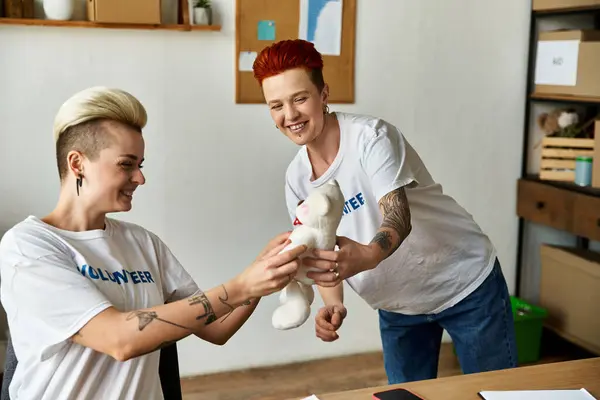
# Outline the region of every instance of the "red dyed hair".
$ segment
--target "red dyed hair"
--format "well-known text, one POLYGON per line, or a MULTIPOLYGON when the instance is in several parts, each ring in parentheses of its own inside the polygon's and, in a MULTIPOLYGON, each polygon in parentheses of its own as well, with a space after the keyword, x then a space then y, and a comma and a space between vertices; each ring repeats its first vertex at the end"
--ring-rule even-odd
POLYGON ((322 73, 323 65, 323 60, 321 55, 316 49, 313 43, 299 39, 294 40, 283 40, 275 43, 263 49, 254 61, 253 68, 254 76, 261 86, 264 79, 284 72, 290 69, 303 68, 307 70, 312 81, 320 91, 324 88, 324 82, 322 73))

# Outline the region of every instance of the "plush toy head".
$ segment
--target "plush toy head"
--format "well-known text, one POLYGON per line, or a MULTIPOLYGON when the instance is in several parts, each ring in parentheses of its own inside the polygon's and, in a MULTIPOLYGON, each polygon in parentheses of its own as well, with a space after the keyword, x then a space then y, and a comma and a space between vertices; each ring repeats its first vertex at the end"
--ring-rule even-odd
MULTIPOLYGON (((313 249, 334 250, 336 242, 336 231, 342 218, 345 203, 343 194, 337 182, 333 180, 313 190, 306 199, 296 207, 296 218, 294 222, 294 229, 289 238, 291 242, 283 251, 301 245, 306 245, 309 251, 313 249)), ((284 330, 295 328, 303 324, 310 314, 310 307, 314 298, 314 292, 311 286, 314 282, 305 275, 309 271, 305 266, 301 266, 293 279, 281 292, 279 297, 280 305, 275 311, 272 317, 272 323, 275 328, 284 330)))
POLYGON ((300 225, 308 226, 323 231, 329 232, 333 229, 335 231, 339 224, 343 215, 344 203, 344 198, 337 181, 332 180, 313 191, 306 200, 300 202, 296 209, 296 219, 294 223, 295 226, 300 225))

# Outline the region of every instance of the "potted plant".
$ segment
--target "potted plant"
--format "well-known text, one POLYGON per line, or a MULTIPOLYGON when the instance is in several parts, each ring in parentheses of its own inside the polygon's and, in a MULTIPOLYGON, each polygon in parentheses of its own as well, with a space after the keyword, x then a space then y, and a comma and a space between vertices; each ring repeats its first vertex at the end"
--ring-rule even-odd
POLYGON ((211 10, 212 12, 211 4, 210 0, 193 0, 193 25, 210 25, 211 23, 212 15, 211 10))

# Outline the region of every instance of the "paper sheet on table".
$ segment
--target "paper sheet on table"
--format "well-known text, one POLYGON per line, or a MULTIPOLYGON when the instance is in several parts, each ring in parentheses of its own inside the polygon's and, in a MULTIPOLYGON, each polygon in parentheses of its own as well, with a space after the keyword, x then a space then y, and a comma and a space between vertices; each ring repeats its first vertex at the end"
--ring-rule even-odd
POLYGON ((301 400, 319 400, 317 396, 313 395, 310 396, 303 399, 301 400))
POLYGON ((313 43, 316 49, 324 55, 332 55, 339 56, 341 52, 342 22, 342 10, 343 0, 300 0, 299 38, 313 43))
POLYGON ((582 389, 578 390, 536 390, 514 391, 481 391, 480 394, 485 400, 596 400, 586 389, 582 389))

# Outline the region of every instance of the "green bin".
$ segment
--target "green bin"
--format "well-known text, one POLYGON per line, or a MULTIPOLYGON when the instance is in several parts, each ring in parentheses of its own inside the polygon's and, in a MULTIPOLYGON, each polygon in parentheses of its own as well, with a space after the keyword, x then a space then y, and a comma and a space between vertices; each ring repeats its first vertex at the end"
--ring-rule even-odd
MULTIPOLYGON (((511 302, 516 339, 517 355, 519 365, 538 361, 540 356, 541 340, 544 320, 547 316, 547 311, 540 307, 534 306, 514 296, 510 297, 511 302)), ((455 348, 453 353, 457 354, 455 348)))
POLYGON ((518 359, 519 364, 531 363, 539 360, 543 326, 543 322, 547 315, 547 311, 543 308, 532 305, 514 296, 511 296, 511 303, 513 312, 518 359))

